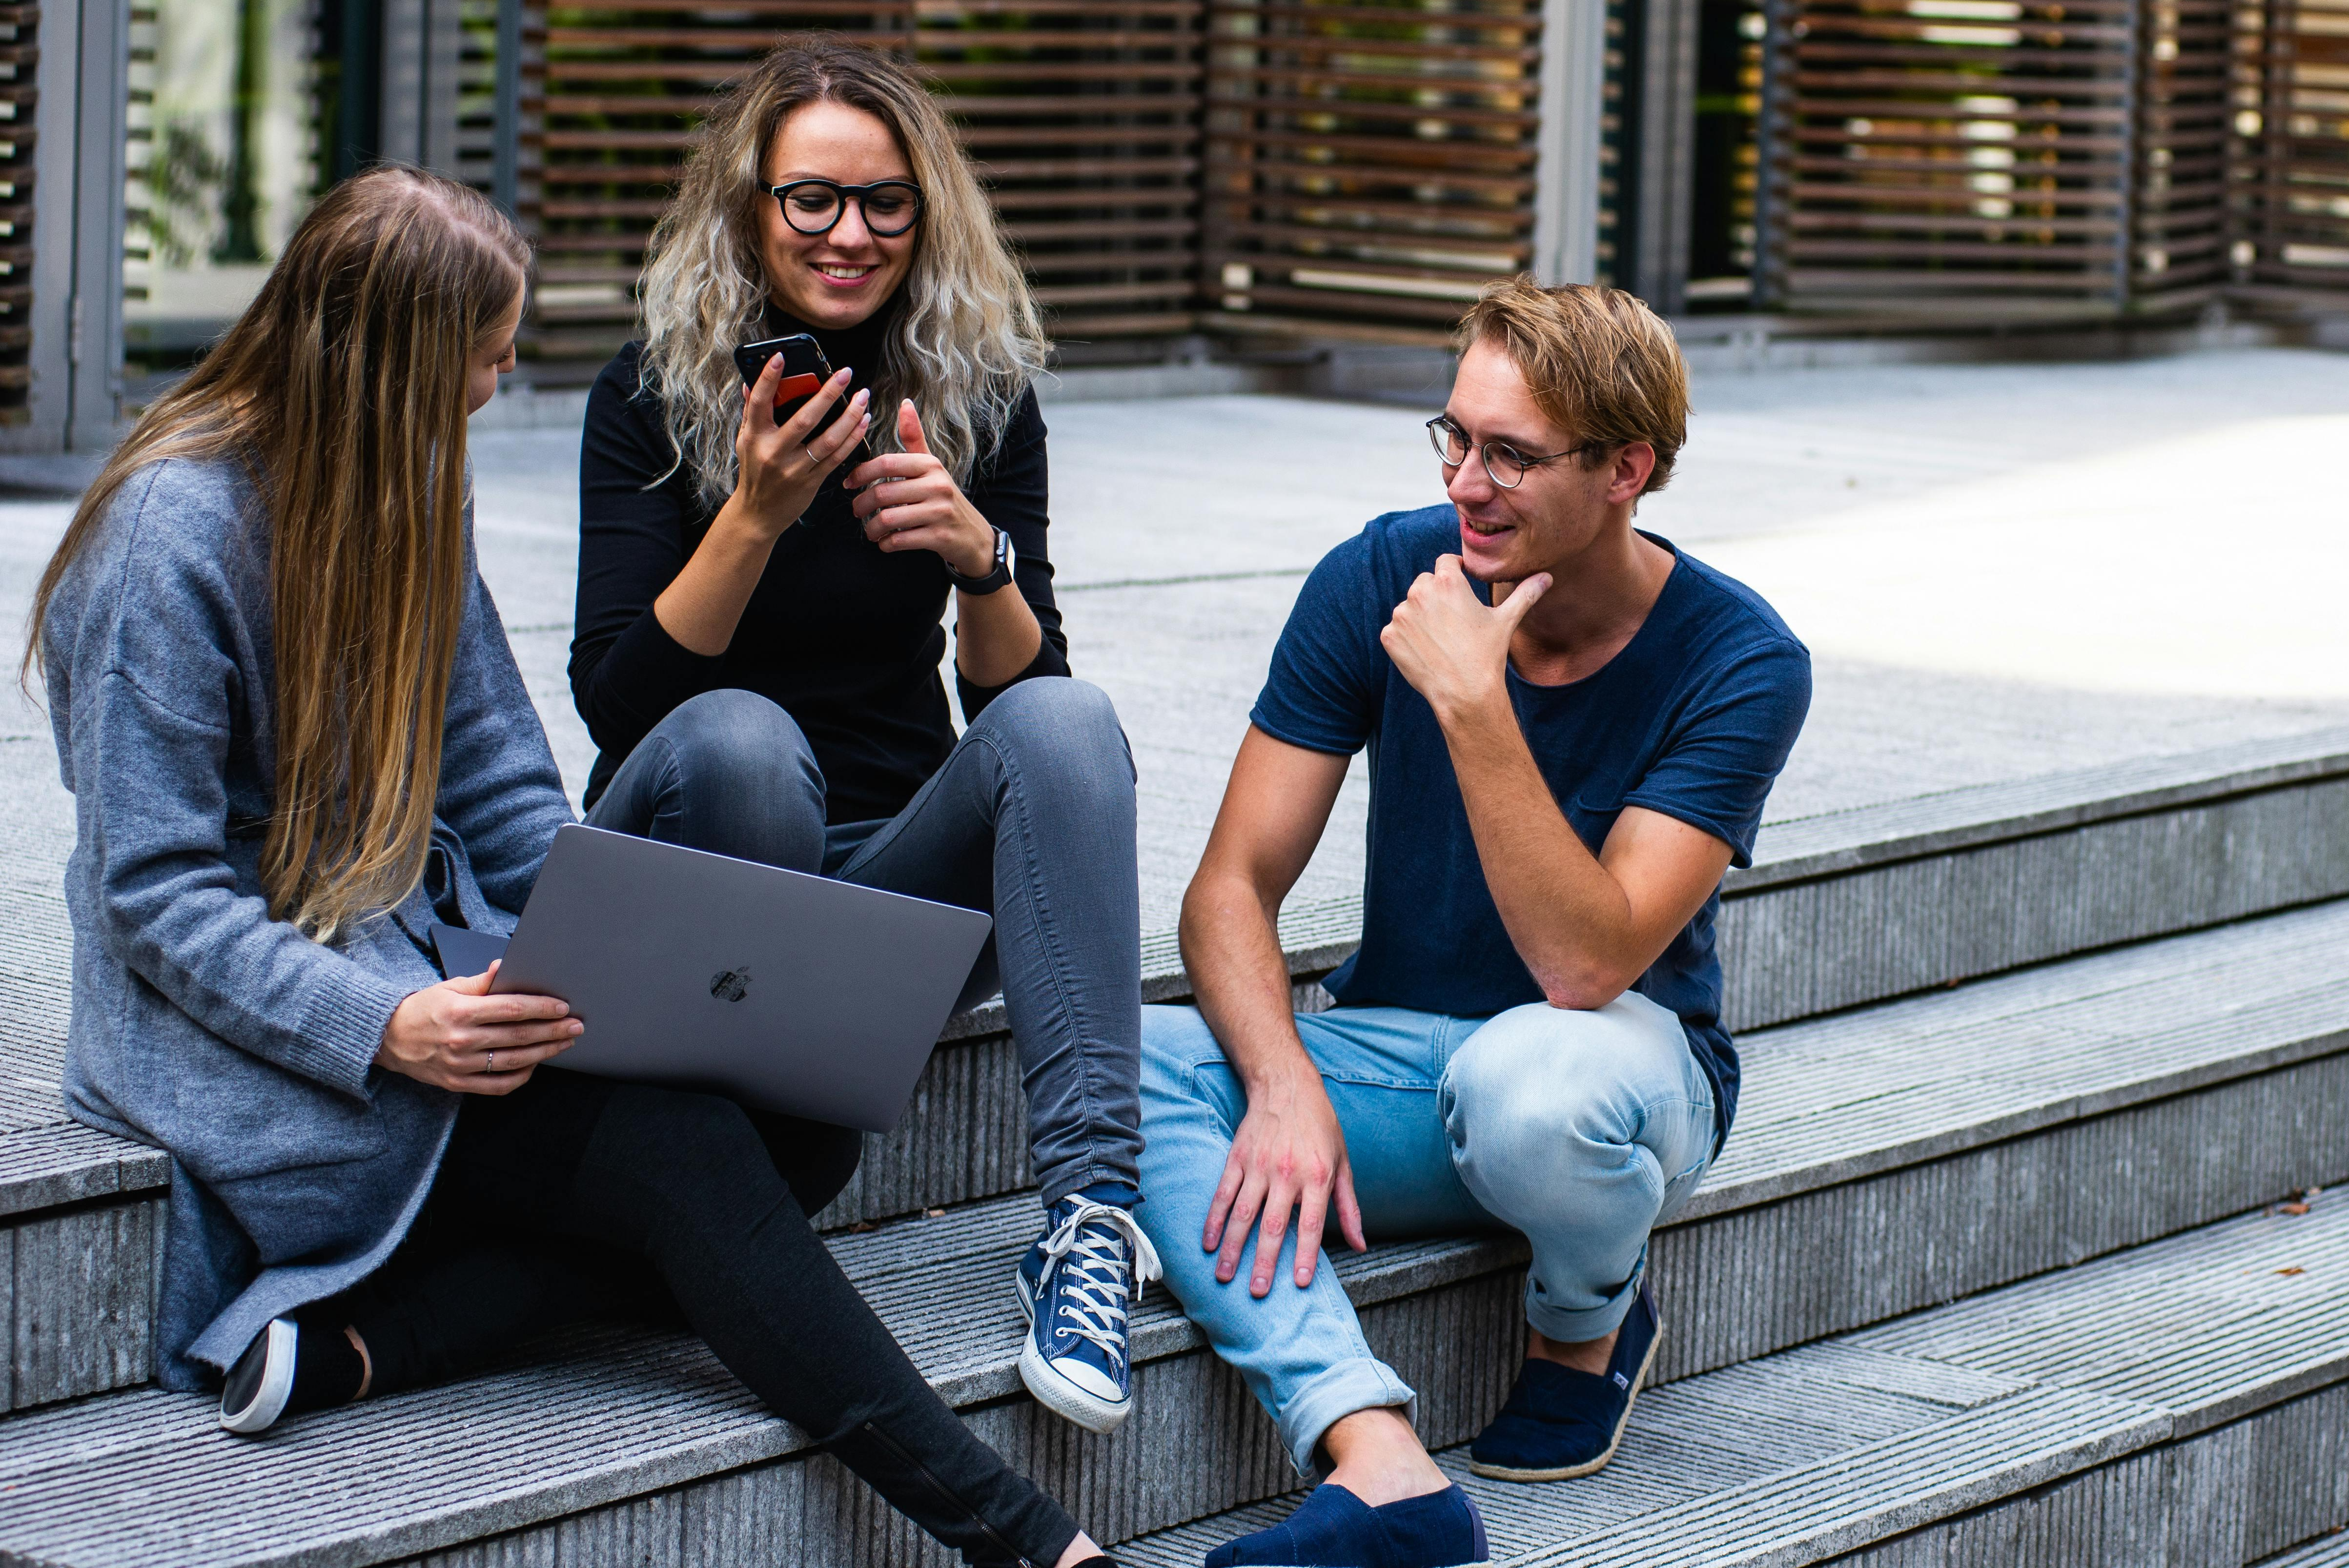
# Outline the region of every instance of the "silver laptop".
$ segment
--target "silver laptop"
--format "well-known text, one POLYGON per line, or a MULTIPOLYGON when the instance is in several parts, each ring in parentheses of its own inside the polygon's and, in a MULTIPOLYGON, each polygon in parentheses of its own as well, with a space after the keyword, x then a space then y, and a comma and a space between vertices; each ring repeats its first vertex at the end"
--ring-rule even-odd
POLYGON ((554 1062, 566 1070, 725 1093, 755 1107, 883 1133, 894 1127, 990 932, 990 917, 976 912, 577 824, 560 828, 511 942, 444 925, 433 927, 445 973, 477 974, 502 955, 494 992, 551 995, 568 1002, 585 1030, 554 1062))

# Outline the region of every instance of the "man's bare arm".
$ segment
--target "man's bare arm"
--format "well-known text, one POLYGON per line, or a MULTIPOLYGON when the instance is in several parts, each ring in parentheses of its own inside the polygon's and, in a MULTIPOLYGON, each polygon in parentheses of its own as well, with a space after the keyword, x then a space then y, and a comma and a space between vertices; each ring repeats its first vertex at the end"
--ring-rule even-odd
POLYGON ((1571 828, 1537 769, 1513 715, 1505 706, 1506 734, 1488 714, 1466 717, 1444 726, 1485 880, 1516 950, 1553 1006, 1587 1009, 1606 1006, 1639 979, 1710 896, 1731 861, 1728 844, 1663 813, 1626 807, 1595 858, 1571 828))
POLYGON ((1197 1005, 1241 1081, 1248 1104, 1202 1233, 1203 1248, 1219 1252, 1218 1278, 1233 1279, 1252 1225, 1258 1229, 1251 1291, 1267 1295, 1292 1209, 1299 1215, 1295 1284, 1310 1284, 1332 1202, 1342 1234, 1357 1250, 1365 1245, 1340 1130, 1319 1077, 1297 1034, 1288 970, 1278 934, 1278 911, 1317 846, 1346 773, 1347 758, 1290 746, 1252 727, 1243 740, 1207 848, 1184 901, 1180 941, 1197 1005))
POLYGON ((1549 583, 1547 577, 1531 578, 1491 608, 1476 598, 1455 557, 1446 556, 1418 580, 1381 635, 1400 673, 1429 701, 1446 738, 1486 882, 1515 948, 1552 1006, 1572 1008, 1602 1007, 1637 981, 1710 896, 1731 860, 1727 843, 1675 819, 1637 807, 1624 809, 1598 856, 1593 856, 1569 825, 1530 753, 1508 696, 1506 672, 1510 636, 1549 583))

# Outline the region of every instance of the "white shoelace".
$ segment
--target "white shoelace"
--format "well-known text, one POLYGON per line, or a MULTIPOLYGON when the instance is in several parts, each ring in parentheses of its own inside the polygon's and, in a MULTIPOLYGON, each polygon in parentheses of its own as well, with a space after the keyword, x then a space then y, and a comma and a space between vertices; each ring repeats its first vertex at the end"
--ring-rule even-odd
POLYGON ((1058 1316, 1067 1325, 1063 1331, 1092 1342, 1115 1365, 1123 1365, 1124 1326, 1129 1315, 1123 1259, 1117 1244, 1117 1233, 1130 1241, 1134 1250, 1137 1305, 1142 1285, 1163 1276, 1162 1264, 1154 1247, 1128 1210, 1083 1200, 1044 1242, 1044 1284, 1049 1290, 1055 1267, 1065 1265, 1071 1272, 1058 1316))

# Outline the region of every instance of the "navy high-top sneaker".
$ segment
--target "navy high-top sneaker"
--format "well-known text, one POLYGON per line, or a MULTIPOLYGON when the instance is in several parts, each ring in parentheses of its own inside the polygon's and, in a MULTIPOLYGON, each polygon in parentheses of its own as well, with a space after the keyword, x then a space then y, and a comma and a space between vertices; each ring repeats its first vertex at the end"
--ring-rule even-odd
POLYGON ((1161 1264, 1151 1243, 1128 1211, 1080 1194, 1064 1197, 1048 1211, 1045 1233, 1030 1248, 1015 1272, 1015 1290, 1030 1323, 1019 1364, 1023 1381, 1038 1400, 1054 1412, 1092 1431, 1107 1434, 1121 1424, 1133 1407, 1128 1338, 1130 1315, 1145 1283, 1161 1277, 1161 1264))

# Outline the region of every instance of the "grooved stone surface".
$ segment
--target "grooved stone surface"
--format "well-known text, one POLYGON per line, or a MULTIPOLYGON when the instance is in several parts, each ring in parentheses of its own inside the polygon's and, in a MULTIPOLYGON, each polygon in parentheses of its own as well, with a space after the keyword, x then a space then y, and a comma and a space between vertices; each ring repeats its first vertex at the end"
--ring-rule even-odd
POLYGON ((2125 948, 1747 1036, 1741 1046, 1748 1086, 1731 1140, 1685 1216, 1692 1218, 2021 1134, 2039 1127, 2349 1047, 2349 903, 2337 903, 2125 948))
MULTIPOLYGON (((2349 892, 2349 731, 2331 730, 1867 808, 1766 829, 1755 869, 1732 879, 1720 928, 1733 1027, 1791 1018, 2093 948, 2349 892)), ((0 1214, 165 1184, 169 1164, 160 1154, 67 1127, 57 1100, 70 950, 63 907, 54 890, 0 879, 0 1214)), ((995 1195, 1027 1183, 1023 1102, 998 1003, 953 1021, 897 1130, 869 1144, 866 1168, 822 1219, 829 1226, 995 1195)), ((1359 933, 1359 898, 1302 903, 1284 913, 1281 935, 1295 975, 1323 974, 1350 953, 1359 933)), ((1171 931, 1144 940, 1144 999, 1181 999, 1190 988, 1171 931)), ((57 823, 2 818, 29 862, 60 855, 57 823)))
MULTIPOLYGON (((1532 1487, 1469 1477, 1464 1449, 1442 1457, 1483 1511, 1496 1560, 1541 1568, 1809 1563, 1848 1555, 1875 1568, 1997 1563, 2202 1568, 2244 1562, 2253 1517, 2298 1506, 2349 1511, 2337 1478, 2312 1465, 2277 1478, 2258 1473, 2262 1450, 2338 1415, 2349 1370, 2349 1194, 2321 1196, 2308 1215, 2260 1214, 2210 1227, 1868 1330, 1682 1381, 1641 1395, 1618 1460, 1597 1478, 1532 1487), (1982 1511, 2038 1487, 2035 1524, 1982 1511), (1866 1550, 1951 1522, 1951 1538, 1866 1550), (1989 1552, 1951 1550, 1961 1533, 1989 1552)), ((1207 1545, 1284 1518, 1293 1498, 1262 1503, 1125 1544, 1119 1559, 1138 1568, 1192 1568, 1207 1545)))
POLYGON ((2349 1528, 2341 1528, 2321 1538, 2266 1560, 2260 1564, 2260 1568, 2343 1568, 2349 1563, 2349 1528))
MULTIPOLYGON (((1737 1492, 1734 1520, 1791 1517, 1809 1539, 1843 1552, 2166 1439, 2199 1432, 2338 1383, 2349 1371, 2349 1194, 2295 1217, 2280 1212, 2220 1225, 1844 1337, 1677 1383, 1643 1396, 1638 1439, 1602 1485, 1504 1493, 1547 1500, 1512 1551, 1569 1538, 1623 1546, 1588 1560, 1633 1562, 1660 1510, 1694 1508, 1723 1488, 1737 1492), (1617 1515, 1603 1509, 1618 1474, 1637 1494, 1617 1515), (1825 1516, 1856 1498, 1907 1501, 1825 1516), (1920 1477, 1921 1500, 1889 1487, 1920 1477)), ((60 1564, 380 1560, 537 1522, 792 1452, 800 1445, 689 1340, 604 1333, 576 1336, 554 1360, 302 1422, 260 1444, 240 1444, 211 1429, 205 1401, 138 1391, 36 1412, 0 1425, 0 1548, 34 1548, 60 1564), (333 1491, 349 1468, 396 1456, 409 1480, 394 1503, 372 1488, 328 1522, 273 1510, 260 1500, 333 1491), (91 1497, 135 1499, 174 1517, 173 1541, 132 1551, 141 1513, 91 1516, 91 1497), (199 1506, 232 1479, 242 1510, 199 1506)), ((1018 1399, 990 1403, 973 1420, 1056 1491, 1134 1530, 1235 1501, 1225 1489, 1279 1484, 1268 1431, 1224 1370, 1198 1354, 1195 1332, 1154 1294, 1136 1326, 1145 1418, 1105 1445, 1082 1439, 1018 1399), (1217 1435, 1253 1434, 1249 1463, 1198 1463, 1217 1435)), ((843 1263, 947 1396, 966 1406, 1012 1393, 1017 1319, 1001 1278, 1038 1220, 1016 1199, 838 1240, 843 1263)), ((1514 1315, 1513 1242, 1397 1244, 1339 1263, 1375 1343, 1420 1379, 1514 1315), (1433 1318, 1462 1287, 1491 1298, 1433 1318)), ((1427 1388, 1433 1439, 1458 1442, 1494 1407, 1515 1350, 1504 1345, 1486 1360, 1454 1359, 1466 1383, 1427 1388)), ((601 1545, 572 1561, 612 1562, 601 1545)))
POLYGON ((162 1210, 158 1203, 81 1207, 0 1230, 6 1244, 9 1338, 6 1408, 17 1408, 117 1388, 147 1378, 153 1360, 152 1333, 162 1258, 162 1210))
MULTIPOLYGON (((2108 770, 2119 799, 2144 806, 2147 814, 2102 816, 2094 777, 1988 789, 1803 825, 1785 861, 1803 872, 1724 901, 1721 929, 1732 1021, 1741 1026, 1809 1016, 2045 960, 2349 893, 2349 735, 2332 733, 2293 747, 2241 747, 2189 766, 2180 758, 2108 770)), ((905 1212, 916 1190, 936 1203, 989 1196, 1024 1180, 1025 1121, 1012 1053, 991 1042, 992 1056, 960 1060, 962 1048, 934 1057, 913 1110, 823 1220, 834 1224, 905 1212)), ((1864 1073, 1864 1095, 1891 1094, 1888 1077, 1914 1078, 1875 1109, 1895 1121, 1927 1101, 1968 1115, 1951 1080, 1971 1068, 1930 1065, 1916 1043, 1887 1039, 1864 1073)), ((1359 901, 1341 900, 1284 911, 1280 933, 1295 975, 1322 974, 1351 952, 1359 929, 1359 901)), ((1748 1086, 1729 1160, 1751 1158, 1771 1069, 1763 1064, 1785 1033, 1742 1032, 1748 1086)), ((1171 934, 1144 942, 1145 998, 1180 999, 1189 991, 1171 934)), ((2127 1054, 2140 1021, 2126 1020, 2093 1048, 2127 1054)), ((2037 1026, 2063 1033, 2074 1016, 2050 999, 2037 1026)), ((2290 960, 2248 982, 2246 1001, 2281 967, 2291 988, 2290 960)), ((2185 958, 2189 968, 2234 958, 2185 958)))
MULTIPOLYGON (((1747 1104, 1737 1133, 1695 1199, 1654 1241, 1653 1264, 1678 1320, 1661 1354, 1660 1377, 1700 1372, 2239 1212, 2288 1187, 2349 1176, 2349 902, 2127 948, 1749 1037, 1747 1104), (1823 1256, 1843 1264, 1825 1278, 1804 1265, 1823 1256)), ((1034 1232, 1032 1200, 1019 1195, 833 1240, 845 1264, 958 1400, 1015 1394, 1016 1310, 999 1275, 1034 1232)), ((1405 1243, 1340 1264, 1355 1289, 1395 1295, 1518 1265, 1523 1243, 1505 1235, 1405 1243)), ((1171 1356, 1200 1342, 1158 1294, 1137 1318, 1137 1353, 1171 1356)), ((1025 1123, 1009 1075, 987 1102, 1009 1136, 1025 1123)), ((20 1298, 62 1300, 66 1321, 85 1297, 52 1282, 20 1298)), ((996 1041, 942 1055, 935 1064, 975 1060, 1009 1046, 996 1041)), ((983 1138, 928 1144, 966 1160, 983 1138)))

